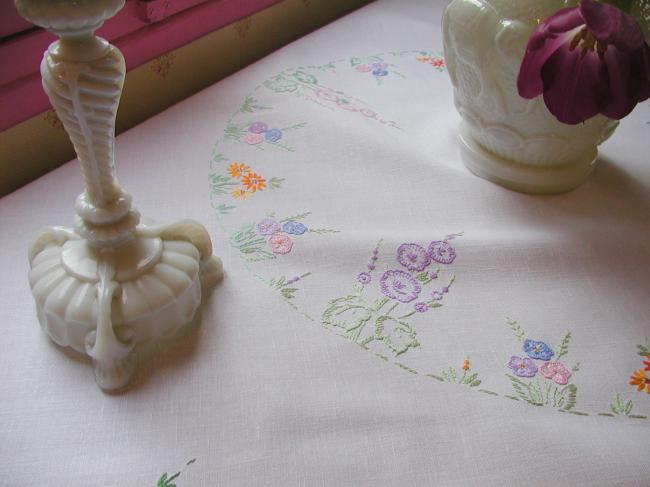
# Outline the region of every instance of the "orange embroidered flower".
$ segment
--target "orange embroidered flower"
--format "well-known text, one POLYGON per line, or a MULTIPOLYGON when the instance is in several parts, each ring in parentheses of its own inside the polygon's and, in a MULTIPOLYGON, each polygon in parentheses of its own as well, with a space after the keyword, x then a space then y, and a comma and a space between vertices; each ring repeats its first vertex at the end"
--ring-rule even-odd
POLYGON ((239 179, 247 173, 251 171, 250 167, 242 163, 233 163, 229 165, 227 170, 229 175, 234 178, 239 179))
POLYGON ((630 378, 629 384, 636 386, 637 390, 641 392, 645 389, 646 393, 650 394, 650 378, 647 377, 643 369, 637 369, 630 378))
POLYGON ((242 182, 243 186, 252 193, 264 190, 266 186, 266 180, 259 175, 252 171, 251 171, 243 175, 242 182))
POLYGON ((470 368, 470 363, 468 359, 465 359, 461 367, 463 369, 461 370, 468 371, 470 368))
POLYGON ((231 192, 231 196, 235 199, 244 200, 246 200, 252 196, 251 192, 247 191, 240 187, 236 187, 238 188, 234 188, 231 192))

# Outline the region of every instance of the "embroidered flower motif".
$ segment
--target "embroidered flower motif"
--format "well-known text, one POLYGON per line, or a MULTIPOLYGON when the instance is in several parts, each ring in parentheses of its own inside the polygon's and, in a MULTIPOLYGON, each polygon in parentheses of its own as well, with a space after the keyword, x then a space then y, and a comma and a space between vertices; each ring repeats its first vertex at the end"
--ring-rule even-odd
POLYGON ((303 223, 291 220, 292 221, 285 222, 282 226, 283 231, 290 234, 297 235, 302 235, 307 231, 307 227, 303 223))
POLYGON ((558 362, 545 362, 539 369, 540 372, 545 378, 550 379, 554 382, 560 385, 567 385, 571 373, 562 363, 558 362))
POLYGON ((369 118, 376 118, 377 116, 376 112, 375 112, 372 110, 365 108, 363 108, 358 111, 361 113, 361 114, 369 118))
POLYGON ((336 103, 339 108, 350 111, 355 112, 359 111, 359 109, 353 104, 347 100, 345 99, 337 99, 336 103))
POLYGON ((538 370, 536 365, 534 363, 530 358, 524 358, 517 356, 512 356, 510 360, 506 366, 513 370, 514 374, 520 377, 534 377, 538 370))
POLYGON ((645 388, 646 393, 650 394, 650 378, 648 378, 643 369, 639 369, 634 371, 632 376, 630 378, 629 384, 637 387, 637 391, 642 392, 645 388))
POLYGON ((268 243, 273 253, 280 254, 286 254, 290 252, 293 246, 293 242, 289 236, 280 233, 272 235, 268 238, 268 243))
POLYGON ((242 163, 232 163, 227 167, 228 174, 232 177, 236 179, 240 179, 243 175, 247 173, 252 169, 248 166, 242 163))
POLYGON ((265 139, 270 142, 275 142, 279 141, 282 137, 282 131, 279 129, 274 128, 269 130, 265 133, 265 139))
POLYGON ((420 284, 407 272, 400 270, 387 270, 382 276, 380 280, 380 289, 383 294, 392 299, 395 299, 401 302, 406 303, 410 302, 417 298, 421 290, 420 284))
POLYGON ((277 221, 273 219, 268 218, 262 220, 256 225, 257 231, 260 235, 271 235, 275 233, 280 229, 280 225, 277 221))
POLYGON ((547 344, 543 342, 526 339, 523 345, 523 349, 529 357, 534 359, 548 361, 555 353, 547 344))
POLYGON ((372 75, 380 77, 386 76, 390 73, 386 70, 382 69, 376 69, 372 71, 372 75))
POLYGON ((446 63, 444 59, 445 58, 435 58, 430 61, 431 65, 439 71, 443 71, 446 67, 446 63))
POLYGON ((368 284, 371 282, 371 275, 367 272, 360 272, 357 277, 357 281, 363 285, 368 284))
POLYGON ((540 23, 530 37, 524 54, 517 81, 518 93, 525 98, 534 98, 541 94, 548 109, 561 123, 578 124, 600 113, 610 118, 621 119, 631 112, 635 105, 650 96, 650 47, 646 44, 642 31, 634 18, 613 6, 592 0, 581 0, 578 6, 562 9, 540 23))
POLYGON ((254 122, 248 127, 248 131, 255 134, 261 134, 267 131, 268 130, 268 126, 266 123, 262 122, 254 122))
POLYGON ((428 63, 431 59, 430 55, 420 54, 416 56, 416 60, 422 63, 428 63))
POLYGON ((425 249, 419 245, 414 243, 405 243, 398 246, 396 260, 410 271, 422 271, 429 265, 431 261, 430 257, 425 249))
POLYGON ((470 368, 470 363, 469 359, 465 359, 462 364, 461 369, 465 371, 466 373, 470 368))
POLYGON ((317 97, 326 101, 337 102, 339 99, 338 95, 332 90, 328 88, 324 88, 320 89, 318 89, 315 93, 317 97))
POLYGON ((433 291, 432 296, 432 300, 439 301, 443 299, 443 293, 442 293, 438 291, 433 291))
POLYGON ((252 196, 252 193, 251 193, 247 191, 242 188, 238 187, 239 188, 234 188, 231 192, 231 194, 232 198, 242 200, 246 200, 252 196))
POLYGON ((242 183, 244 187, 248 190, 253 193, 257 191, 262 191, 266 186, 266 180, 256 173, 251 171, 245 174, 242 179, 242 183))
POLYGON ((456 254, 454 249, 448 242, 444 241, 434 241, 429 245, 428 252, 431 259, 439 263, 446 264, 451 264, 454 260, 456 258, 456 254))
POLYGON ((414 305, 415 312, 416 311, 420 313, 423 313, 427 311, 428 311, 428 305, 424 302, 419 302, 414 305))
POLYGON ((371 67, 367 65, 361 64, 362 65, 357 65, 355 68, 356 71, 364 73, 366 72, 370 72, 372 69, 371 67))
POLYGON ((646 365, 645 371, 650 371, 650 360, 646 361, 642 361, 643 365, 646 365))
POLYGON ((384 62, 376 62, 372 64, 371 67, 375 69, 385 70, 388 66, 388 64, 384 62))
POLYGON ((243 141, 250 145, 255 145, 260 143, 264 141, 264 136, 260 134, 248 132, 242 138, 243 141))

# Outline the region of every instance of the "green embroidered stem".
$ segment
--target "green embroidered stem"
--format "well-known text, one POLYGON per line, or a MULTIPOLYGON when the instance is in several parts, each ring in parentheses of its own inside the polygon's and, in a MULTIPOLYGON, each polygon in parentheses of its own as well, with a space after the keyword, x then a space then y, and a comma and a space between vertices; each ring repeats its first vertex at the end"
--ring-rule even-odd
POLYGON ((506 318, 506 321, 515 335, 515 336, 519 341, 523 343, 525 340, 525 333, 521 327, 520 327, 516 321, 509 319, 511 318, 506 318))
POLYGON ((571 332, 567 331, 560 341, 560 343, 557 348, 557 355, 554 360, 559 360, 560 358, 568 353, 568 348, 571 337, 571 332))

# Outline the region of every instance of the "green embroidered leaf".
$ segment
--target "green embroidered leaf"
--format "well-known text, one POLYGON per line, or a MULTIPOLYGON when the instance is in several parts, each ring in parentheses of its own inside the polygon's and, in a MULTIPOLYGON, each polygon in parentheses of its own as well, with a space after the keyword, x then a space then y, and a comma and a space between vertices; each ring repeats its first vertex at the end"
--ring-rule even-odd
POLYGON ((613 413, 617 415, 628 416, 631 414, 633 408, 633 404, 631 400, 625 402, 623 398, 620 393, 617 393, 609 407, 613 413))
POLYGON ((298 89, 298 85, 295 81, 287 79, 283 74, 280 74, 264 82, 263 84, 266 88, 271 90, 277 93, 289 92, 293 92, 298 89))
POLYGON ((499 394, 495 392, 489 390, 483 389, 478 389, 478 393, 479 392, 494 396, 498 396, 499 394))
POLYGON ((295 221, 300 220, 305 218, 311 214, 311 211, 307 211, 307 212, 291 216, 280 221, 280 223, 284 223, 288 221, 295 221))
POLYGON ((580 369, 580 362, 575 363, 571 369, 574 373, 579 371, 580 369))
POLYGON ((237 207, 230 205, 221 204, 216 207, 215 208, 218 213, 222 215, 226 215, 230 213, 230 212, 237 207))
POLYGON ((421 282, 425 282, 429 281, 429 277, 428 272, 424 271, 419 273, 415 276, 417 280, 421 282))
POLYGON ((639 351, 638 350, 638 355, 645 357, 650 357, 650 343, 646 338, 646 343, 643 345, 638 345, 637 347, 639 351))
POLYGON ((469 384, 476 380, 478 376, 478 373, 473 373, 464 378, 461 383, 464 384, 469 384))
POLYGON ((220 153, 216 153, 218 154, 214 154, 212 160, 216 163, 227 161, 229 160, 222 154, 220 153))
POLYGON ((472 387, 476 387, 479 386, 482 382, 481 380, 476 380, 469 384, 471 388, 472 387))
POLYGON ((175 479, 180 475, 180 472, 175 473, 175 474, 168 478, 166 473, 163 474, 160 478, 157 483, 157 487, 177 487, 177 485, 171 482, 175 479))
POLYGON ((571 337, 571 335, 570 331, 567 331, 560 341, 560 343, 557 349, 557 355, 555 360, 559 360, 560 358, 568 353, 568 348, 571 337))
POLYGON ((283 288, 281 291, 282 296, 288 299, 293 299, 295 296, 295 292, 299 289, 295 288, 283 288))
POLYGON ((253 113, 260 110, 267 109, 269 108, 264 106, 259 105, 257 100, 252 97, 253 96, 248 95, 245 99, 240 108, 240 113, 253 113))
POLYGON ((339 233, 341 232, 337 230, 328 229, 316 228, 310 228, 308 231, 311 233, 320 234, 339 233))
POLYGON ((230 191, 230 187, 239 185, 239 182, 227 176, 222 175, 218 174, 211 174, 210 177, 211 188, 213 193, 218 195, 221 194, 225 194, 230 191))
POLYGON ((523 343, 525 339, 525 333, 521 327, 519 326, 517 322, 508 318, 506 319, 507 323, 513 332, 515 336, 519 341, 523 343))
POLYGON ((363 63, 362 59, 354 57, 350 59, 351 66, 355 66, 363 63))
POLYGON ((432 309, 438 308, 443 306, 442 304, 437 301, 431 301, 427 303, 427 306, 432 309))
POLYGON ((442 382, 445 382, 445 380, 444 378, 434 374, 426 374, 427 376, 442 382))
POLYGON ((282 183, 284 180, 284 178, 280 178, 274 177, 268 181, 269 187, 271 189, 277 189, 281 188, 282 183))
POLYGON ((573 384, 569 384, 563 388, 562 393, 566 395, 566 404, 561 408, 564 410, 569 411, 575 406, 577 398, 577 387, 573 384))
POLYGON ((224 134, 225 138, 233 140, 238 140, 248 132, 244 128, 233 124, 228 124, 224 130, 224 134))

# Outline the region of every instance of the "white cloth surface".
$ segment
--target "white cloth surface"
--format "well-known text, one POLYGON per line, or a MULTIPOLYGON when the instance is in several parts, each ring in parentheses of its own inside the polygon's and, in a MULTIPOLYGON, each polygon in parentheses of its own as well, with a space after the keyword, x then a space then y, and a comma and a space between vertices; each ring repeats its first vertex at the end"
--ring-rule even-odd
POLYGON ((627 383, 635 370, 644 368, 638 347, 650 337, 650 167, 648 163, 649 105, 640 105, 601 148, 601 160, 588 182, 570 194, 542 197, 514 193, 471 175, 461 163, 456 137, 458 122, 447 72, 434 62, 441 54, 440 18, 445 2, 388 0, 370 5, 298 41, 118 137, 116 147, 117 172, 142 214, 163 222, 189 217, 206 224, 227 274, 203 304, 200 324, 189 336, 143 364, 130 391, 120 395, 104 395, 94 384, 91 366, 56 348, 39 328, 27 280, 26 250, 32 235, 43 225, 71 224, 74 199, 83 185, 75 160, 0 200, 2 352, 0 356, 0 477, 1 486, 154 486, 165 471, 177 485, 432 486, 650 486, 650 396, 627 383), (357 338, 332 324, 353 323, 383 296, 379 282, 400 279, 409 294, 408 269, 397 261, 397 250, 404 242, 423 246, 461 232, 448 241, 457 255, 451 264, 428 264, 426 271, 441 270, 410 302, 390 300, 371 316, 357 338), (538 370, 534 378, 516 377, 508 364, 513 356, 527 358, 523 339, 545 342, 555 353, 550 360, 530 359, 538 370), (241 200, 230 195, 242 183, 227 172, 233 163, 242 163, 266 179, 266 187, 241 200), (300 224, 275 235, 273 248, 256 226, 264 219, 285 220, 294 215, 300 224), (377 318, 397 303, 393 317, 408 315, 420 301, 443 304, 395 321, 377 318), (571 374, 566 384, 547 367, 558 360, 571 374), (267 130, 256 135, 248 130, 253 122, 265 122, 267 130), (506 320, 515 320, 526 334, 520 339, 506 320), (374 270, 367 267, 380 240, 374 270), (533 403, 538 384, 543 405, 533 403), (391 327, 403 327, 401 338, 391 327))

